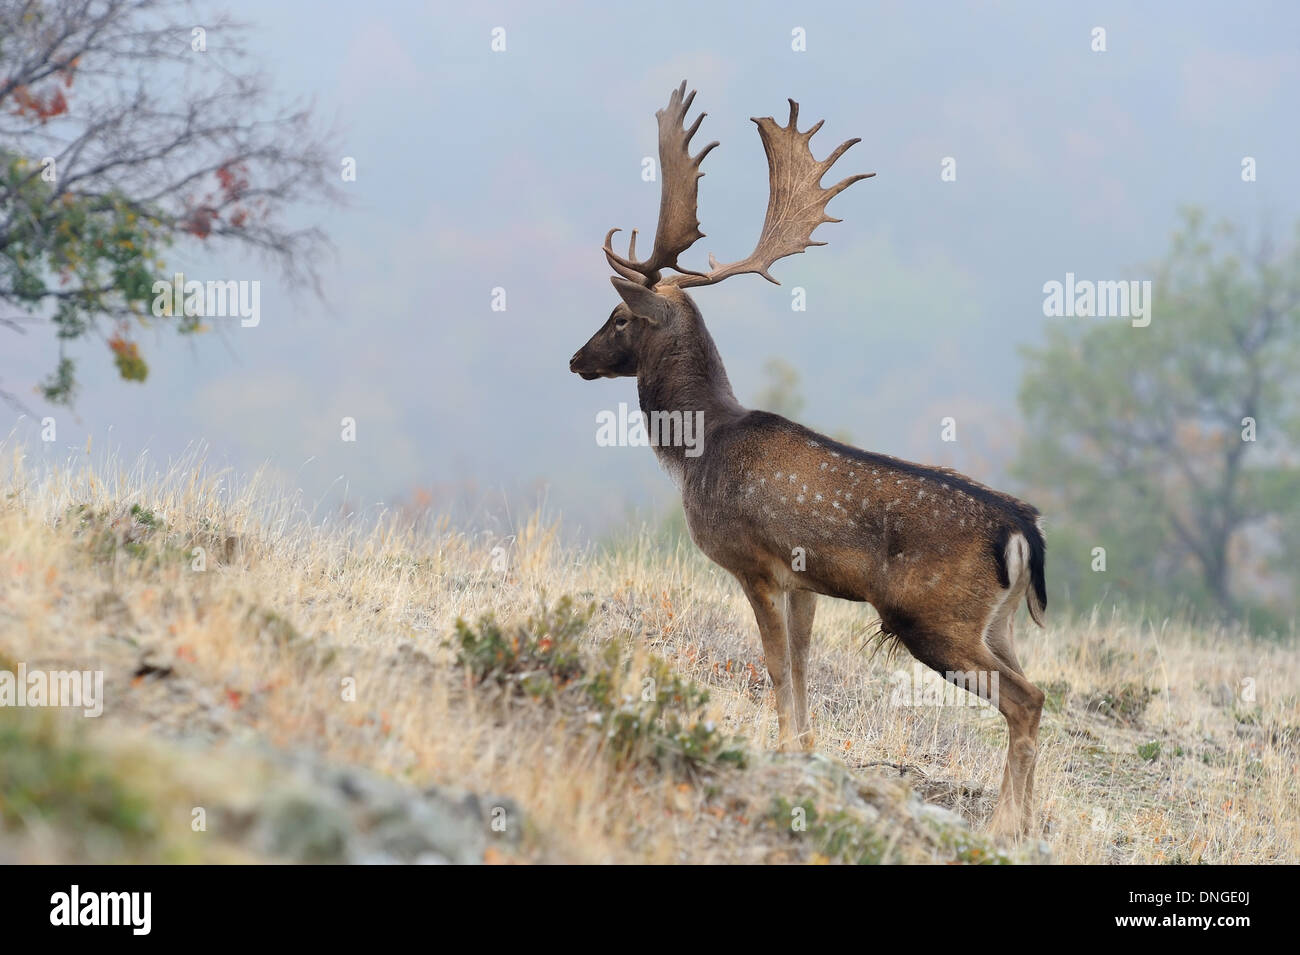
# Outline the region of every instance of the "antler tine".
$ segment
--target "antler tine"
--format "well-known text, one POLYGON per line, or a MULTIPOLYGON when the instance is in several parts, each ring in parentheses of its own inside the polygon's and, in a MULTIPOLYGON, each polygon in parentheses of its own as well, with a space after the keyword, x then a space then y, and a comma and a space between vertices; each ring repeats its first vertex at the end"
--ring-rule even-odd
POLYGON ((699 168, 702 161, 719 143, 711 142, 692 158, 689 151, 690 142, 707 114, 701 113, 688 129, 683 127, 697 91, 688 92, 684 81, 672 92, 667 107, 656 112, 659 129, 659 148, 661 183, 661 202, 653 249, 649 258, 643 261, 636 260, 634 230, 626 258, 613 251, 610 241, 616 229, 607 234, 603 250, 612 268, 626 278, 651 287, 659 283, 663 268, 671 268, 682 274, 703 277, 704 273, 688 270, 678 265, 678 257, 702 236, 697 216, 698 181, 704 174, 699 168))
POLYGON ((791 98, 788 124, 782 128, 772 117, 752 118, 758 129, 769 164, 769 199, 764 224, 754 252, 745 259, 724 265, 709 254, 711 270, 707 275, 690 274, 672 277, 667 281, 684 288, 714 284, 736 274, 755 273, 775 284, 780 284, 768 271, 773 263, 783 257, 804 252, 807 248, 827 244, 811 238, 812 233, 821 223, 842 221, 826 214, 825 207, 830 200, 856 182, 871 177, 876 173, 854 174, 825 189, 820 184, 821 178, 849 148, 862 140, 855 138, 842 143, 824 160, 818 161, 813 157, 809 141, 825 122, 819 121, 803 134, 796 129, 800 105, 791 98))
MULTIPOLYGON (((645 284, 646 276, 634 269, 630 263, 614 252, 611 245, 612 235, 622 230, 618 228, 612 228, 607 234, 603 246, 603 250, 611 267, 623 277, 640 284, 645 284)), ((629 248, 631 253, 635 242, 633 238, 629 248)))

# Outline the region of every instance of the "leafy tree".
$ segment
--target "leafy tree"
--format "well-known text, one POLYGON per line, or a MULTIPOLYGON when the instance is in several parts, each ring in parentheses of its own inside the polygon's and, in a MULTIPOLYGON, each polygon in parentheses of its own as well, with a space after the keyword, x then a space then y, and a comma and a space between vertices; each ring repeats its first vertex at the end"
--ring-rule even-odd
MULTIPOLYGON (((336 198, 331 162, 305 108, 269 108, 266 91, 241 49, 246 28, 222 17, 196 25, 190 5, 165 0, 0 0, 0 322, 12 332, 52 326, 58 346, 58 362, 39 390, 50 402, 71 403, 77 385, 72 343, 89 336, 102 339, 123 380, 144 381, 148 368, 137 341, 139 329, 164 320, 184 334, 202 330, 196 317, 161 318, 152 314, 154 281, 170 281, 163 256, 175 242, 226 243, 266 254, 290 281, 315 282, 314 264, 325 243, 319 229, 287 227, 281 219, 283 209, 300 198, 336 198)), ((10 403, 21 406, 13 395, 0 391, 10 403)))
POLYGON ((1187 209, 1168 256, 1155 273, 1151 324, 1141 328, 1121 319, 1062 319, 1049 327, 1045 346, 1026 350, 1027 368, 1020 397, 1028 428, 1018 468, 1048 518, 1055 576, 1079 602, 1125 597, 1155 609, 1183 608, 1275 626, 1296 609, 1294 593, 1300 582, 1300 248, 1300 236, 1282 251, 1266 240, 1249 245, 1230 224, 1208 225, 1202 213, 1187 209), (1093 568, 1101 563, 1093 548, 1105 548, 1105 572, 1093 568))

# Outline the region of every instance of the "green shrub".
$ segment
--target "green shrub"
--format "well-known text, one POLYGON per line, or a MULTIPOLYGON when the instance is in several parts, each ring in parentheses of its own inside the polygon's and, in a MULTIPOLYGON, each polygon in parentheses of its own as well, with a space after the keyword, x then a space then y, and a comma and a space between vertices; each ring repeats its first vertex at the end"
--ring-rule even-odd
POLYGON ((712 765, 745 766, 745 753, 738 740, 726 737, 704 716, 709 694, 692 681, 682 679, 660 658, 637 653, 631 640, 610 642, 598 663, 582 653, 581 640, 595 607, 578 610, 567 596, 517 625, 502 627, 492 614, 482 617, 476 627, 458 619, 452 639, 456 664, 466 670, 477 687, 487 686, 561 707, 601 734, 601 750, 620 767, 647 763, 684 775, 712 765))
POLYGON ((786 830, 793 841, 809 841, 814 851, 832 861, 861 865, 878 865, 884 862, 887 851, 887 841, 872 828, 842 809, 824 817, 820 816, 812 799, 806 798, 797 803, 792 803, 782 797, 774 797, 767 819, 779 829, 786 830), (803 829, 795 828, 796 810, 802 810, 803 829))
POLYGON ((594 609, 594 604, 583 611, 575 610, 570 599, 565 596, 552 608, 542 610, 520 625, 503 629, 491 613, 481 618, 476 629, 459 618, 455 624, 456 665, 466 668, 476 684, 491 683, 503 688, 516 687, 528 696, 535 698, 550 698, 584 672, 577 642, 594 609))
POLYGON ((75 739, 66 739, 54 717, 48 714, 26 714, 0 708, 0 823, 9 828, 20 828, 37 819, 58 830, 92 839, 100 835, 132 842, 148 842, 155 837, 155 824, 145 800, 130 790, 125 782, 93 751, 75 739))
POLYGON ((597 718, 592 721, 604 729, 607 751, 619 765, 648 760, 658 765, 688 772, 711 764, 728 763, 742 768, 746 763, 746 753, 737 740, 724 737, 712 722, 702 718, 710 695, 701 686, 674 673, 664 660, 651 656, 640 675, 632 673, 637 657, 626 648, 612 643, 606 650, 604 667, 587 674, 582 685, 597 718), (619 689, 640 681, 640 692, 619 694, 619 689))
POLYGON ((188 553, 177 545, 164 522, 153 511, 134 503, 127 509, 115 512, 108 509, 97 510, 85 504, 69 506, 63 519, 72 526, 74 534, 84 541, 92 559, 98 562, 112 564, 119 553, 143 561, 150 558, 157 567, 165 562, 172 563, 188 559, 188 553))

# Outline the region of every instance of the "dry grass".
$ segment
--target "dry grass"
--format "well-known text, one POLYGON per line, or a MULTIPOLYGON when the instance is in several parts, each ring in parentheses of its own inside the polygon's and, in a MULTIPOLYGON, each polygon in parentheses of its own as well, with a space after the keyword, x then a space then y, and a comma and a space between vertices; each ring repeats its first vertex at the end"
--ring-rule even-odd
MULTIPOLYGON (((0 665, 105 671, 107 703, 86 744, 112 754, 125 747, 164 746, 168 764, 211 760, 244 743, 305 750, 417 784, 446 783, 514 798, 530 819, 530 836, 519 857, 590 862, 808 860, 764 815, 776 799, 798 802, 788 763, 766 761, 688 781, 668 772, 619 769, 598 753, 600 736, 545 705, 522 701, 505 707, 469 690, 445 643, 457 618, 522 618, 564 594, 597 607, 583 641, 593 653, 621 633, 711 690, 711 717, 757 752, 774 744, 775 719, 751 614, 735 582, 688 546, 667 549, 646 536, 610 551, 562 548, 555 528, 531 519, 509 541, 466 537, 451 528, 313 521, 297 501, 251 482, 238 489, 189 460, 161 475, 104 466, 28 474, 15 453, 0 480, 0 665), (204 547, 206 569, 193 570, 193 546, 204 547), (356 701, 343 699, 343 678, 355 679, 356 701), (493 547, 504 547, 505 569, 494 569, 493 547)), ((1295 646, 1177 625, 1139 626, 1103 615, 1035 630, 1021 616, 1020 656, 1030 678, 1050 691, 1037 771, 1037 804, 1054 861, 1074 863, 1299 862, 1300 665, 1295 646)), ((1006 735, 1002 721, 970 706, 900 706, 892 698, 891 673, 913 670, 910 658, 873 657, 867 639, 875 618, 861 605, 822 600, 815 633, 810 692, 821 751, 847 764, 868 789, 919 793, 982 826, 996 796, 1006 735)), ((22 858, 75 858, 76 842, 40 826, 10 826, 9 854, 22 858)), ((209 782, 183 769, 184 782, 159 782, 150 797, 191 806, 209 782)), ((899 843, 884 855, 901 861, 952 861, 899 843)))

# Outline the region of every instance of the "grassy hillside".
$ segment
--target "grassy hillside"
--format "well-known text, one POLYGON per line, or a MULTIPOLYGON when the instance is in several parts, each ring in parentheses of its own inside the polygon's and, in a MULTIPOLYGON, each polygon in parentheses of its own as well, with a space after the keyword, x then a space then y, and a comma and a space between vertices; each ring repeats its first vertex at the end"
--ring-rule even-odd
POLYGON ((964 703, 901 705, 897 673, 913 674, 912 660, 871 654, 869 608, 823 599, 819 607, 810 679, 819 754, 774 756, 775 720, 754 622, 737 585, 688 546, 665 550, 646 537, 610 551, 563 549, 555 528, 528 521, 511 540, 474 539, 437 526, 311 521, 294 498, 196 476, 192 462, 167 474, 67 471, 35 477, 11 457, 0 480, 0 669, 103 670, 104 715, 89 719, 68 711, 0 708, 0 861, 233 860, 576 862, 1299 862, 1300 661, 1295 646, 1173 624, 1137 625, 1105 616, 1018 630, 1024 669, 1048 694, 1036 780, 1040 838, 998 847, 979 832, 995 801, 1006 737, 1001 718, 964 703))

